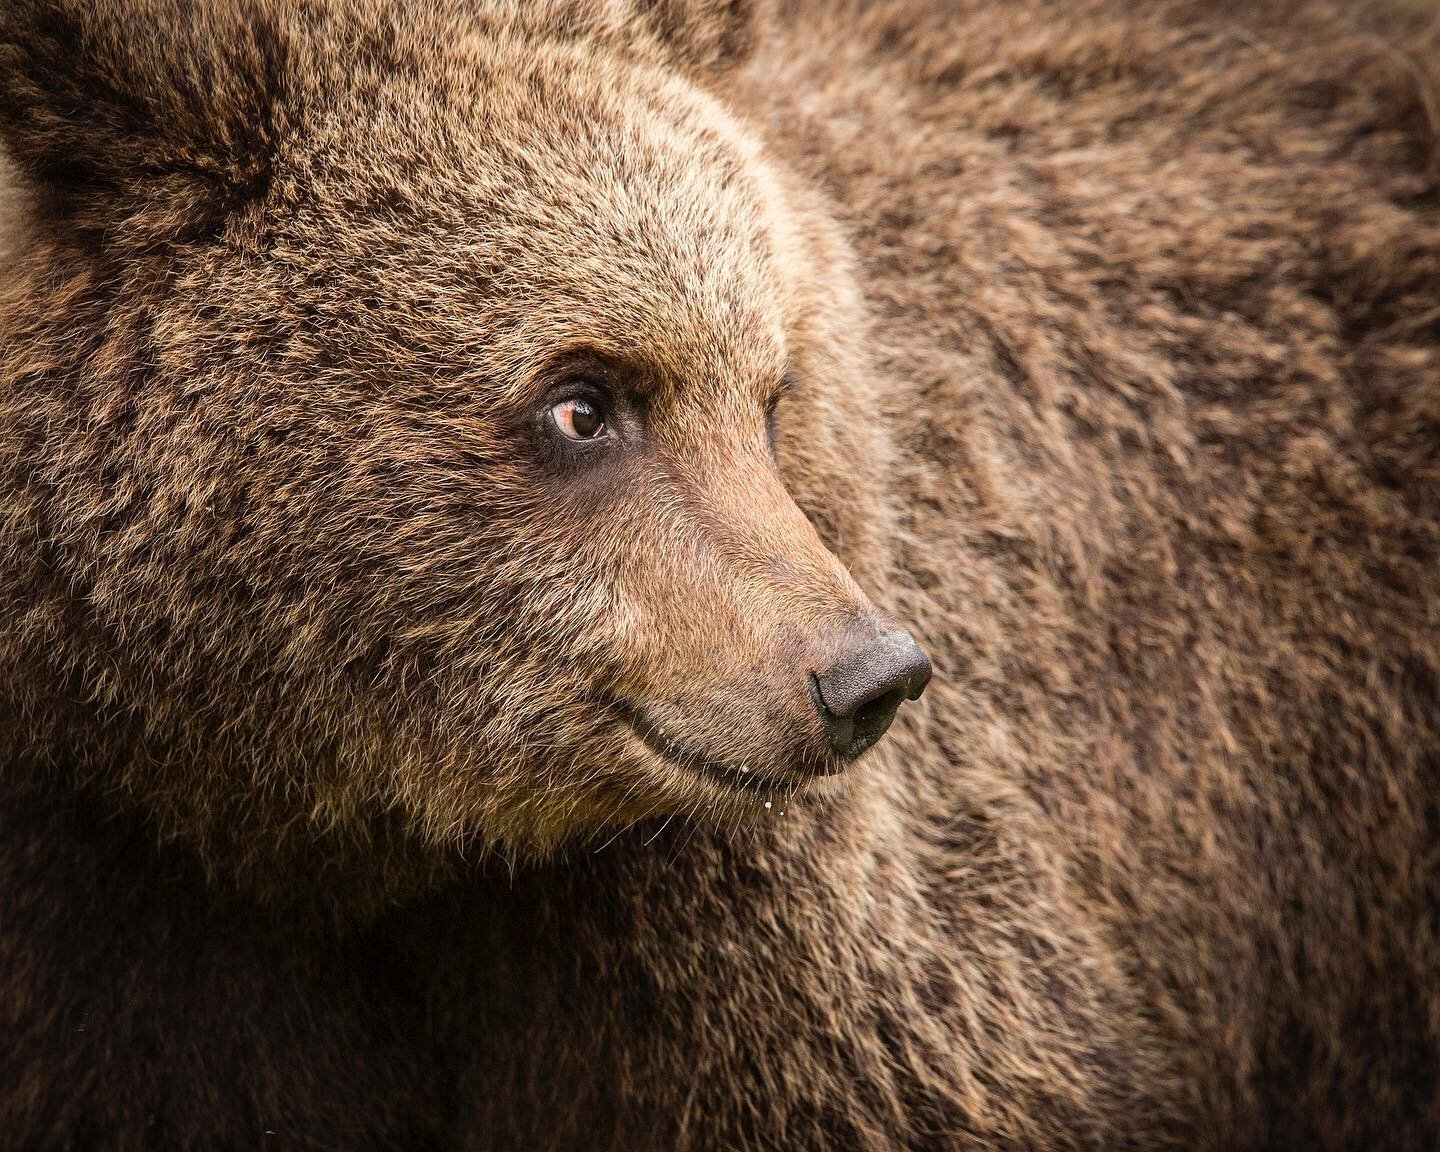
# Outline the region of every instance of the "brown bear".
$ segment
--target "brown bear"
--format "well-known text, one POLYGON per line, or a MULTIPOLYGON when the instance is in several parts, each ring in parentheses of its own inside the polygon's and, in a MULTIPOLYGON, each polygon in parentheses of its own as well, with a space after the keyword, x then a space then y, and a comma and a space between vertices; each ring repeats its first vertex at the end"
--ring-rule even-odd
POLYGON ((8 1149, 1130 1149, 1435 1148, 1440 1119, 1440 30, 1423 4, 1341 2, 796 0, 5 0, 0 23, 0 817, 0 1145, 8 1149))

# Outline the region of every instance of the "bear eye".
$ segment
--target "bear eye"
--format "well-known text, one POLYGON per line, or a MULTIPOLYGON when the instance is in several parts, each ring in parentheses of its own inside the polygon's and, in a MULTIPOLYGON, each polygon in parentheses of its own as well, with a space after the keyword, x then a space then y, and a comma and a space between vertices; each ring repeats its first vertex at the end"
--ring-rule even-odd
POLYGON ((583 398, 573 398, 554 404, 550 409, 551 418, 562 435, 571 440, 580 441, 594 440, 605 434, 607 426, 603 410, 597 402, 583 398))

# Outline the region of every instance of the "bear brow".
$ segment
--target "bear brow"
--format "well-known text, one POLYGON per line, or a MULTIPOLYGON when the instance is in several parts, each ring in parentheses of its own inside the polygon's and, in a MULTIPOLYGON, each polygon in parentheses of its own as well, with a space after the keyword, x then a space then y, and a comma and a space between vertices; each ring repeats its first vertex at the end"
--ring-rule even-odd
POLYGON ((537 376, 542 387, 551 387, 569 380, 585 379, 618 391, 634 392, 646 399, 670 389, 665 373, 635 354, 585 343, 563 350, 552 357, 537 376))

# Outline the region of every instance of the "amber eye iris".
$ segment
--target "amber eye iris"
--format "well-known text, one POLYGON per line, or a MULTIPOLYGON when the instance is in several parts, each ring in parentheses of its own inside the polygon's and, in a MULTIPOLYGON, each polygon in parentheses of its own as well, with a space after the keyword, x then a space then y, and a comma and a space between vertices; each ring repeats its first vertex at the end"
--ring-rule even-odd
POLYGON ((581 398, 574 398, 556 404, 549 410, 556 426, 563 435, 572 440, 581 441, 597 439, 606 432, 606 424, 603 412, 595 402, 581 398))

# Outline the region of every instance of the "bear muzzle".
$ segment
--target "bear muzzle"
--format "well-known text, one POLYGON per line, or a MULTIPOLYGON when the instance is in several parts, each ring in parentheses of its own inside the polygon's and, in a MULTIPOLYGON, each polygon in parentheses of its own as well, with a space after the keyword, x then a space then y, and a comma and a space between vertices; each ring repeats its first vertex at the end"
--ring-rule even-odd
POLYGON ((931 662, 909 631, 891 626, 877 632, 875 618, 860 618, 837 639, 833 634, 824 646, 831 663, 821 672, 796 670, 809 694, 803 709, 814 714, 777 747, 778 758, 751 755, 735 760, 733 744, 722 755, 711 751, 718 743, 690 732, 675 717, 633 700, 610 699, 609 706, 653 754, 669 763, 737 786, 763 788, 808 777, 828 776, 842 771, 881 739, 889 729, 901 705, 920 698, 932 676, 931 662))

